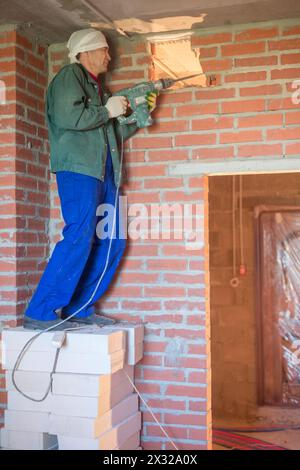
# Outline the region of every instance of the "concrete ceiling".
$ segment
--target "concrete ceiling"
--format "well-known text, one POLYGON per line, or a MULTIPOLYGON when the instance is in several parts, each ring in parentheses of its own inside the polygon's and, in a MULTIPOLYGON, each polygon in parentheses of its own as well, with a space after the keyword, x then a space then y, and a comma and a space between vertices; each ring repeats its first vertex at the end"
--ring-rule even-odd
POLYGON ((113 20, 115 25, 131 34, 136 33, 142 34, 210 27, 215 26, 263 21, 268 20, 300 17, 300 0, 183 0, 152 0, 148 2, 139 0, 13 0, 0 0, 0 8, 1 14, 0 25, 8 23, 21 24, 36 34, 47 43, 60 42, 66 41, 70 33, 77 29, 88 27, 96 24, 103 28, 107 28, 107 33, 114 33, 113 26, 109 20, 113 20))

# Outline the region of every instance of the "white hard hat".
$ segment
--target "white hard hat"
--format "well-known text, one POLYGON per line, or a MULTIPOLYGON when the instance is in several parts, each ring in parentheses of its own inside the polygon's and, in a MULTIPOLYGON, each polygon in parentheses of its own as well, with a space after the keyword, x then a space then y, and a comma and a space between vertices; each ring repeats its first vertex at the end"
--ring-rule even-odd
POLYGON ((70 51, 68 55, 71 63, 80 62, 76 59, 76 55, 81 52, 85 52, 95 50, 99 48, 109 47, 108 46, 106 39, 102 32, 98 30, 91 28, 79 30, 72 33, 68 41, 67 46, 70 51))

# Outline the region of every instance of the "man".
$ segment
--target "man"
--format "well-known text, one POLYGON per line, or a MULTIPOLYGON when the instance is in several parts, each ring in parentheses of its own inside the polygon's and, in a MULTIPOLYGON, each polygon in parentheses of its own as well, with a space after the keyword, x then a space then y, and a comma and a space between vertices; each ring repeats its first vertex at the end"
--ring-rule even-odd
MULTIPOLYGON (((100 218, 96 216, 97 207, 101 204, 115 204, 117 186, 123 181, 120 172, 120 143, 134 134, 137 129, 136 124, 120 126, 115 118, 126 113, 128 103, 124 96, 110 96, 103 86, 103 82, 99 77, 107 71, 110 58, 108 45, 103 33, 94 29, 84 29, 73 33, 67 43, 71 64, 62 68, 52 81, 47 92, 47 118, 49 130, 50 150, 50 171, 56 174, 56 178, 62 213, 65 223, 62 233, 63 239, 56 244, 51 257, 26 311, 24 327, 44 329, 55 325, 79 310, 74 317, 65 322, 62 327, 75 326, 72 322, 101 325, 115 322, 103 316, 95 314, 93 305, 108 288, 125 249, 125 237, 118 238, 119 228, 119 205, 116 201, 116 238, 113 238, 109 253, 109 238, 97 237, 96 228, 100 218), (98 282, 104 270, 104 274, 99 287, 98 282), (105 267, 108 251, 109 257, 106 270, 105 267)), ((151 95, 149 102, 150 113, 155 107, 156 95, 151 95)))

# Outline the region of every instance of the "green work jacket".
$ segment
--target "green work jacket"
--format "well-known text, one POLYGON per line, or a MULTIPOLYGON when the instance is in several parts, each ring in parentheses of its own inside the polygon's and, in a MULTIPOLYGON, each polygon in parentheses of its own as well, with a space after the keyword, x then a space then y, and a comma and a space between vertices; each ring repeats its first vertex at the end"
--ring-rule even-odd
POLYGON ((116 119, 109 119, 108 109, 104 106, 111 94, 103 87, 102 100, 99 96, 97 83, 81 64, 74 63, 63 67, 50 83, 47 92, 46 114, 49 131, 50 151, 50 170, 53 174, 59 171, 70 171, 88 175, 103 181, 105 176, 105 167, 108 144, 111 152, 115 184, 121 184, 124 180, 124 173, 119 176, 120 166, 120 151, 123 136, 123 142, 134 134, 137 129, 136 124, 120 125, 116 119))

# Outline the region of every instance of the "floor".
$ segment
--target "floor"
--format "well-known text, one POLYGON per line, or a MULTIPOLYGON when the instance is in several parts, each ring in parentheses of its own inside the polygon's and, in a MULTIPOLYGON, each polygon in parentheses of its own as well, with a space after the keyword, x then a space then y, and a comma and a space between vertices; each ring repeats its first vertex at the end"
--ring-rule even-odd
MULTIPOLYGON (((287 424, 285 425, 286 429, 275 431, 266 431, 268 429, 280 428, 279 423, 270 422, 270 425, 264 422, 248 422, 225 422, 219 421, 218 423, 214 423, 214 427, 222 429, 235 430, 249 428, 257 429, 257 428, 266 430, 265 431, 253 432, 249 432, 231 431, 243 436, 247 436, 251 438, 258 439, 267 443, 280 446, 290 450, 300 450, 300 422, 298 427, 295 423, 287 424), (299 430, 294 428, 299 427, 299 430)), ((233 448, 223 446, 213 442, 213 450, 235 450, 233 445, 233 448)))

